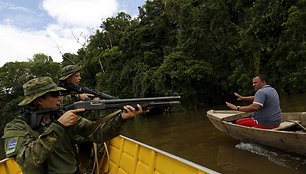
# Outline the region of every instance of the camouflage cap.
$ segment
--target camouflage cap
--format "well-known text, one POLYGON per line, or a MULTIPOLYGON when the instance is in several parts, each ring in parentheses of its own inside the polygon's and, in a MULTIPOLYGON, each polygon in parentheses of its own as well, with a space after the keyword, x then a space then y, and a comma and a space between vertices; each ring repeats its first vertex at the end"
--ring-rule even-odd
POLYGON ((62 70, 61 68, 59 80, 65 80, 72 75, 77 72, 80 71, 80 67, 76 65, 69 65, 65 66, 62 70))
POLYGON ((21 106, 26 105, 30 103, 37 98, 49 92, 54 91, 66 90, 65 88, 59 87, 53 82, 52 78, 48 77, 41 77, 39 78, 35 78, 30 80, 23 85, 24 94, 25 98, 17 105, 21 106))

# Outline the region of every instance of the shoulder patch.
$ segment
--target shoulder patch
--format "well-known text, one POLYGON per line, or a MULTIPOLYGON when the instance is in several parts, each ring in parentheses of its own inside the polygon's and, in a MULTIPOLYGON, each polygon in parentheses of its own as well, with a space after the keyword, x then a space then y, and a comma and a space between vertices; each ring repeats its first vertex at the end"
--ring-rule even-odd
POLYGON ((6 155, 10 154, 14 152, 15 152, 18 140, 19 139, 15 137, 13 138, 8 139, 6 147, 6 155))

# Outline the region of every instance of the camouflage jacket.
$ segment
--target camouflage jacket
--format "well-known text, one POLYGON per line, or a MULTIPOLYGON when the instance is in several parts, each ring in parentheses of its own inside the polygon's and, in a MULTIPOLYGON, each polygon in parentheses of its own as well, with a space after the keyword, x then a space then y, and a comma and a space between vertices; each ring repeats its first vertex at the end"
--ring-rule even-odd
POLYGON ((74 102, 81 101, 80 96, 80 94, 76 93, 72 93, 70 94, 61 96, 61 103, 66 106, 67 105, 73 104, 74 102))
POLYGON ((73 103, 81 100, 80 98, 80 94, 74 89, 78 89, 76 88, 78 87, 69 85, 62 81, 59 81, 58 84, 58 86, 62 87, 66 89, 65 91, 61 91, 61 104, 66 105, 68 105, 73 104, 73 103))
POLYGON ((77 136, 82 136, 92 142, 101 143, 109 140, 119 135, 122 125, 124 121, 120 114, 119 115, 100 125, 96 125, 92 122, 84 118, 80 117, 80 118, 75 125, 69 127, 65 127, 56 121, 52 122, 49 126, 46 126, 38 132, 33 130, 22 117, 16 118, 7 124, 5 128, 3 137, 5 141, 5 151, 7 157, 14 157, 21 168, 24 174, 52 174, 59 173, 72 174, 78 172, 78 159, 75 141, 77 136))

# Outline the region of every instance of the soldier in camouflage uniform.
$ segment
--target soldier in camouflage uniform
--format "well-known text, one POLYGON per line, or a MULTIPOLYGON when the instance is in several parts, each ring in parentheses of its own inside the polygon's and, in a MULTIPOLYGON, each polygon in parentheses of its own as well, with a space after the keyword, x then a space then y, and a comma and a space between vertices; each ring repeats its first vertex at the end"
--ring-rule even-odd
POLYGON ((134 117, 143 112, 140 105, 137 112, 132 106, 125 106, 123 112, 104 123, 93 128, 94 124, 90 121, 77 115, 79 112, 83 112, 85 109, 77 109, 64 112, 54 112, 41 115, 33 115, 33 110, 38 110, 58 107, 62 103, 58 92, 66 89, 57 86, 50 77, 34 78, 23 85, 25 99, 19 103, 19 106, 25 106, 25 111, 18 117, 7 124, 4 130, 5 150, 7 157, 14 157, 21 168, 24 174, 53 174, 57 173, 74 174, 79 173, 78 166, 77 152, 74 137, 78 135, 88 139, 90 141, 100 143, 107 141, 118 135, 125 120, 129 118, 134 117), (36 118, 41 118, 38 122, 36 118))
POLYGON ((81 77, 80 71, 80 67, 76 65, 68 65, 63 68, 62 68, 60 72, 58 86, 62 87, 68 90, 62 92, 63 97, 62 98, 62 104, 67 105, 71 104, 78 101, 82 100, 84 101, 89 99, 89 97, 93 97, 93 95, 92 94, 84 93, 80 94, 74 89, 77 89, 80 83, 81 77))
MULTIPOLYGON (((79 88, 80 82, 81 80, 80 67, 76 65, 67 65, 61 69, 59 76, 58 86, 65 88, 66 90, 61 92, 61 99, 62 99, 61 103, 64 105, 69 105, 75 102, 82 100, 82 101, 89 100, 91 99, 88 97, 93 97, 93 95, 92 94, 84 93, 80 93, 79 88)), ((76 137, 78 149, 78 153, 80 157, 80 170, 82 171, 87 169, 84 169, 84 168, 92 165, 92 161, 90 157, 92 157, 91 153, 92 151, 92 142, 89 142, 85 139, 80 136, 76 137)), ((90 118, 92 119, 96 117, 93 112, 91 113, 86 113, 86 115, 83 113, 80 115, 88 119, 90 118)))

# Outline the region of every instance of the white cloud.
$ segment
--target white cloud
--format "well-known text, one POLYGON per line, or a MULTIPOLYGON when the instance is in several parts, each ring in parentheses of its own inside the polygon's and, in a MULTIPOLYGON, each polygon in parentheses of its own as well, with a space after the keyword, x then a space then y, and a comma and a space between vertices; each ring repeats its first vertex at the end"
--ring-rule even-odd
POLYGON ((58 22, 62 24, 69 25, 89 27, 99 26, 102 20, 113 15, 117 10, 118 6, 116 0, 44 0, 42 7, 47 11, 49 15, 55 18, 58 22))
POLYGON ((60 51, 63 53, 68 52, 74 52, 78 50, 81 46, 75 40, 68 29, 63 29, 55 25, 50 25, 46 30, 38 31, 24 31, 18 28, 9 25, 3 26, 3 24, 0 28, 0 40, 4 42, 1 43, 1 50, 0 67, 6 62, 13 61, 27 61, 28 58, 32 58, 34 54, 39 53, 43 53, 52 57, 54 61, 58 62, 62 61, 60 51))
POLYGON ((92 28, 96 29, 101 25, 102 19, 113 16, 117 11, 117 0, 43 0, 41 9, 46 10, 49 15, 55 19, 55 22, 46 26, 45 29, 37 31, 31 31, 11 25, 8 18, 5 24, 0 24, 0 49, 1 47, 0 56, 0 67, 4 65, 5 62, 23 61, 27 61, 28 58, 32 58, 35 53, 42 53, 51 56, 54 61, 61 62, 62 58, 60 52, 65 53, 76 53, 77 50, 83 46, 80 45, 85 43, 85 39, 91 34, 88 28, 92 28), (76 42, 76 38, 81 40, 77 41, 76 42))

